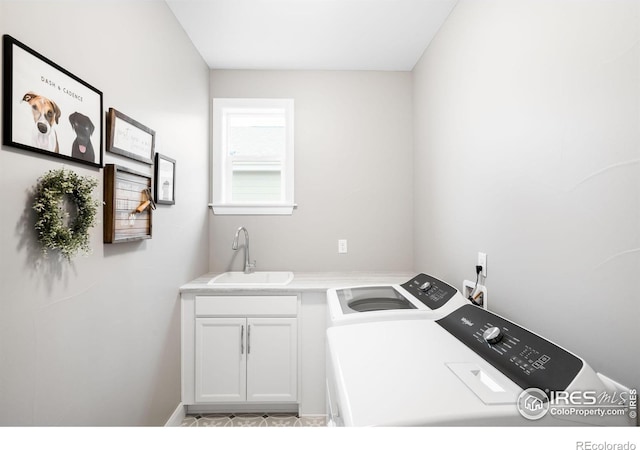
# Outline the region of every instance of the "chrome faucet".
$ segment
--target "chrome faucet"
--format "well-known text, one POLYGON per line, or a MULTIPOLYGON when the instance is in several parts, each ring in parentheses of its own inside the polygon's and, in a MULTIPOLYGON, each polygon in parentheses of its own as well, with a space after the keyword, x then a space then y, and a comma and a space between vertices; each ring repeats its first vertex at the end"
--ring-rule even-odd
POLYGON ((244 231, 245 241, 245 256, 244 273, 247 274, 252 273, 256 265, 255 259, 252 264, 250 261, 249 250, 249 236, 248 232, 245 227, 241 226, 236 231, 232 246, 232 249, 236 251, 238 250, 238 243, 241 230, 244 231))

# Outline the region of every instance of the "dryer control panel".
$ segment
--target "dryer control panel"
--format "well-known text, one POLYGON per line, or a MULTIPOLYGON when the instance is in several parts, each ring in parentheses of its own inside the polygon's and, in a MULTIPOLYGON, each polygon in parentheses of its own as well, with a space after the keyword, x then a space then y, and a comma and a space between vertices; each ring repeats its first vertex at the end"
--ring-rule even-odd
POLYGON ((401 286, 409 292, 416 298, 432 310, 438 309, 448 302, 458 291, 453 287, 442 281, 425 274, 421 273, 402 285, 401 286))
POLYGON ((455 337, 503 373, 515 383, 524 389, 532 387, 552 391, 564 391, 579 373, 583 366, 582 360, 549 341, 495 314, 473 305, 465 305, 436 322, 455 337))

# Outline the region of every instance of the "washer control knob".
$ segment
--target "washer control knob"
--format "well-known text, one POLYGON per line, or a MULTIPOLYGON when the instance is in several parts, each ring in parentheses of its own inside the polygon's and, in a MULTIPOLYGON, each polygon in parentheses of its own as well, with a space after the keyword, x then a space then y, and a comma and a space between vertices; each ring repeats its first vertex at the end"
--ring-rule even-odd
POLYGON ((484 331, 483 336, 484 340, 489 344, 495 344, 499 342, 504 336, 502 330, 498 327, 491 327, 484 331))
POLYGON ((426 282, 419 286, 419 290, 423 292, 426 292, 432 285, 429 281, 426 282))

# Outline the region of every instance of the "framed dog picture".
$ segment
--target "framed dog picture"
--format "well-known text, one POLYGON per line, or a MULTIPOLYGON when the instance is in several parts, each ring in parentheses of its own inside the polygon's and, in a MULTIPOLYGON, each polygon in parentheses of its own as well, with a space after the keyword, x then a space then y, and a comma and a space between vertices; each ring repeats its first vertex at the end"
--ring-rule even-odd
POLYGON ((149 128, 124 114, 110 107, 107 118, 107 126, 108 130, 107 139, 107 151, 127 157, 150 165, 153 164, 153 158, 155 143, 155 132, 149 128))
POLYGON ((3 35, 3 144, 96 167, 103 168, 103 136, 102 115, 103 101, 102 92, 95 88, 40 54, 8 35, 3 35))
POLYGON ((158 204, 166 204, 171 205, 175 204, 175 179, 176 161, 157 152, 155 155, 155 202, 158 204))

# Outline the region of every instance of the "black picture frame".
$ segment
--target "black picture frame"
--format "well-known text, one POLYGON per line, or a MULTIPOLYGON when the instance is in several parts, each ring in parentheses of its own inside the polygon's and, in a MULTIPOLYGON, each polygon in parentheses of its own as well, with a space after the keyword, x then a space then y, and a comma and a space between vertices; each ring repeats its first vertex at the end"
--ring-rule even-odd
POLYGON ((3 129, 2 144, 9 146, 100 168, 103 168, 103 97, 102 92, 42 55, 9 35, 3 35, 3 129))
POLYGON ((113 153, 151 165, 153 164, 153 159, 155 144, 155 131, 117 110, 113 108, 109 108, 107 119, 107 126, 108 130, 107 139, 107 151, 113 153))
POLYGON ((154 199, 156 204, 175 205, 175 184, 176 164, 175 160, 166 156, 156 153, 155 156, 154 193, 155 192, 154 199))

